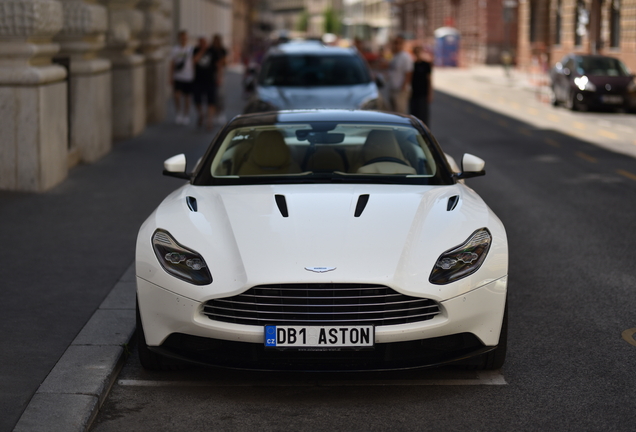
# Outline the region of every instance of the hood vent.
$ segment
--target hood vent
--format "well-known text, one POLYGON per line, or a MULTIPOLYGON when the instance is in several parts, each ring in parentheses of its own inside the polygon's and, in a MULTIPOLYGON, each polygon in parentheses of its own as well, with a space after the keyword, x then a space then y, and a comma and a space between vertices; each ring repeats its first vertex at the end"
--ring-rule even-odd
POLYGON ((192 212, 197 212, 198 210, 197 202, 196 198, 189 196, 186 197, 186 202, 189 208, 192 212))
POLYGON ((286 218, 289 216, 288 209, 286 202, 285 196, 283 195, 275 195, 275 200, 279 210, 282 216, 286 218))
POLYGON ((459 201, 459 197, 460 196, 456 195, 451 197, 448 199, 447 207, 447 211, 453 211, 456 207, 459 201))
POLYGON ((364 210, 367 204, 369 199, 369 195, 367 194, 362 194, 364 195, 360 195, 357 203, 354 215, 356 217, 360 217, 364 210))

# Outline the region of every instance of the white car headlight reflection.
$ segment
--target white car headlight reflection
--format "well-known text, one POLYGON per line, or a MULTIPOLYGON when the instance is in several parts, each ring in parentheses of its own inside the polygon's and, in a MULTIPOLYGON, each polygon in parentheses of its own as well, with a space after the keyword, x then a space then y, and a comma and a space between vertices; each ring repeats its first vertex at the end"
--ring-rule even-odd
POLYGON ((212 277, 203 257, 196 252, 181 245, 166 231, 158 228, 153 235, 152 240, 153 249, 158 260, 165 271, 175 277, 196 285, 206 285, 212 283, 212 277))
POLYGON ((477 271, 484 261, 490 247, 492 238, 490 233, 485 227, 474 232, 467 241, 460 245, 443 253, 438 259, 429 277, 429 281, 434 284, 446 284, 463 278, 477 271))
POLYGON ((582 91, 589 91, 593 92, 597 90, 596 89, 595 85, 591 82, 590 82, 588 77, 584 75, 580 77, 574 78, 574 84, 582 91))

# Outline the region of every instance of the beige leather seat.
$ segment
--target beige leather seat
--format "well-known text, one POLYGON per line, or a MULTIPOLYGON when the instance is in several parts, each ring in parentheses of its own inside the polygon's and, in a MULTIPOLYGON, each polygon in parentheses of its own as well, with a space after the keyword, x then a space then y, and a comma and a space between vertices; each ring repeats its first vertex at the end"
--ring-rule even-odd
POLYGON ((267 175, 284 174, 301 173, 300 166, 292 160, 290 151, 280 131, 274 130, 262 131, 256 138, 253 146, 246 161, 239 168, 238 175, 267 175))
POLYGON ((314 152, 310 157, 307 163, 307 170, 314 172, 332 172, 336 171, 345 172, 345 164, 341 156, 334 148, 321 146, 316 148, 314 152))
POLYGON ((368 135, 361 151, 361 161, 357 170, 358 173, 371 174, 416 174, 416 170, 412 167, 404 157, 392 130, 372 130, 368 135))

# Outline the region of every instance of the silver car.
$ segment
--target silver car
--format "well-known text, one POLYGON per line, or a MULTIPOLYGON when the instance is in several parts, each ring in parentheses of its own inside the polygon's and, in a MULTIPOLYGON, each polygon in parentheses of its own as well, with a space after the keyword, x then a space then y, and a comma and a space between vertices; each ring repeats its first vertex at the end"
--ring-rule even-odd
POLYGON ((355 49, 326 46, 317 42, 287 42, 270 49, 263 61, 258 75, 252 80, 247 80, 246 89, 251 94, 243 113, 250 113, 279 110, 331 108, 336 109, 357 109, 380 110, 385 109, 385 103, 378 88, 383 85, 381 78, 375 79, 366 62, 355 49))

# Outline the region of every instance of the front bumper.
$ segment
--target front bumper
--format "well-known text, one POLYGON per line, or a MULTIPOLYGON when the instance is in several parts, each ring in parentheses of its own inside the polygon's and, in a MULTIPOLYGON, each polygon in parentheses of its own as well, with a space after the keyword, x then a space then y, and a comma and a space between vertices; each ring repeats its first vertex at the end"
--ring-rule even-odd
POLYGON ((631 109, 636 108, 636 93, 613 93, 602 91, 597 91, 593 92, 587 91, 582 91, 575 89, 575 97, 577 98, 577 102, 586 106, 594 108, 622 108, 631 109))
POLYGON ((264 327, 228 323, 211 320, 201 312, 202 304, 171 292, 137 277, 139 307, 147 345, 152 350, 167 356, 197 363, 234 367, 264 369, 300 369, 304 370, 339 369, 373 370, 436 365, 467 359, 487 352, 495 348, 498 342, 506 302, 507 276, 467 293, 440 303, 441 313, 428 321, 397 325, 379 326, 375 328, 375 347, 371 350, 350 350, 318 352, 303 352, 278 349, 264 349, 264 327))

